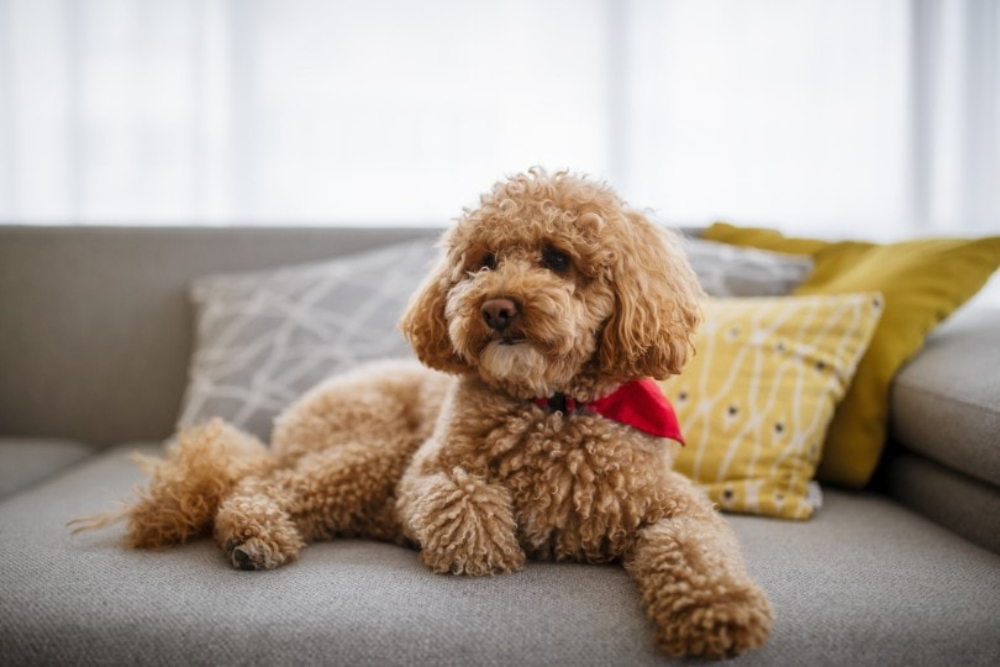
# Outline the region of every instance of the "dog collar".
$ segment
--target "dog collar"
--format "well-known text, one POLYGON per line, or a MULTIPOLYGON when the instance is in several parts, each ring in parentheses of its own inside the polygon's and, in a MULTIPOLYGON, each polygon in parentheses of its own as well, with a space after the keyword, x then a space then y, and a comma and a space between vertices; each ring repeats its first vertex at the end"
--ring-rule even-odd
POLYGON ((676 412, 653 379, 646 378, 625 383, 609 395, 591 402, 581 404, 571 397, 561 394, 535 399, 535 405, 569 414, 580 409, 590 410, 608 419, 622 423, 652 435, 671 439, 684 444, 676 412))

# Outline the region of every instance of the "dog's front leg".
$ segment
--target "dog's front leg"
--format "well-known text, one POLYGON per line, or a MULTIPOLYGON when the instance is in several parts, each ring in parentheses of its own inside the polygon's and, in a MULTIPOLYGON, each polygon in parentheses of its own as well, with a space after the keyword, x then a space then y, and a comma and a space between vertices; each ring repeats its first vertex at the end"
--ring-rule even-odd
POLYGON ((656 625, 655 640, 660 648, 671 655, 693 655, 715 658, 728 657, 761 647, 769 634, 772 622, 772 610, 767 597, 747 574, 739 546, 727 523, 686 479, 672 473, 670 492, 676 511, 641 530, 627 568, 639 586, 647 613, 656 625))
POLYGON ((422 561, 435 572, 477 576, 509 573, 522 569, 526 555, 518 543, 510 493, 504 487, 473 475, 458 466, 450 470, 407 475, 401 484, 398 507, 408 535, 420 545, 422 561))

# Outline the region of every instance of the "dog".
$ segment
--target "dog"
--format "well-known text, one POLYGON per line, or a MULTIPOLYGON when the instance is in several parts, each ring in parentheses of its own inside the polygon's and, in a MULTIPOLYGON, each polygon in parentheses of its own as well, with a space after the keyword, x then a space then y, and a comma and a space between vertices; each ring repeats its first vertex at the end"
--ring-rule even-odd
POLYGON ((748 576, 735 536, 701 491, 670 467, 679 435, 669 407, 651 379, 679 373, 691 350, 691 336, 700 319, 700 288, 674 237, 625 204, 607 185, 565 172, 551 174, 537 168, 499 182, 443 236, 438 262, 408 305, 400 323, 420 362, 382 362, 329 380, 312 389, 277 418, 270 447, 219 419, 183 433, 163 458, 143 461, 152 479, 123 510, 83 523, 91 529, 125 518, 130 547, 159 548, 211 533, 234 568, 268 570, 294 560, 309 541, 359 535, 418 548, 422 562, 434 572, 473 576, 510 574, 523 568, 527 559, 623 564, 638 586, 658 646, 668 654, 727 657, 760 647, 770 633, 773 612, 765 594, 748 576))

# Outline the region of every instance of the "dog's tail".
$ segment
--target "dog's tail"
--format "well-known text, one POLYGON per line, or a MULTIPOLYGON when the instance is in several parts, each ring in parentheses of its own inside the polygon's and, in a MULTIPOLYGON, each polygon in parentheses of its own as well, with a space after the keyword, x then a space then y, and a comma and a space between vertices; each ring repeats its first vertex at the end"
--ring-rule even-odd
POLYGON ((248 476, 261 474, 275 467, 276 461, 263 443, 220 419, 214 419, 210 423, 180 432, 178 441, 168 447, 165 458, 153 458, 136 454, 132 456, 150 477, 148 484, 135 490, 136 499, 122 501, 122 507, 115 511, 77 518, 68 523, 76 527, 73 532, 99 529, 127 519, 125 542, 128 547, 158 549, 210 533, 219 504, 237 482, 248 476))

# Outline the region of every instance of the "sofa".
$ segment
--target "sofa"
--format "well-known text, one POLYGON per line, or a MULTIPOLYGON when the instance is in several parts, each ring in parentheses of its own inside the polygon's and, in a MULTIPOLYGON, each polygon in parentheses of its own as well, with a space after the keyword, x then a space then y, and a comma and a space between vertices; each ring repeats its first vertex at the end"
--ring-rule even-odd
MULTIPOLYGON (((129 454, 156 454, 175 430, 195 342, 195 319, 187 288, 196 277, 324 260, 436 233, 432 229, 23 227, 0 227, 0 664, 327 665, 651 665, 672 662, 654 648, 637 593, 622 567, 533 563, 516 575, 479 579, 434 575, 419 564, 417 553, 392 545, 348 539, 311 545, 298 562, 276 571, 249 573, 229 568, 211 540, 199 540, 160 552, 128 551, 119 545, 123 527, 70 536, 68 519, 110 509, 144 479, 129 454)), ((736 660, 746 665, 1000 665, 1000 309, 973 304, 960 309, 930 335, 923 350, 898 373, 890 397, 890 439, 872 482, 862 491, 823 485, 823 507, 806 522, 728 513, 752 574, 769 594, 775 611, 774 631, 766 647, 736 660)))

